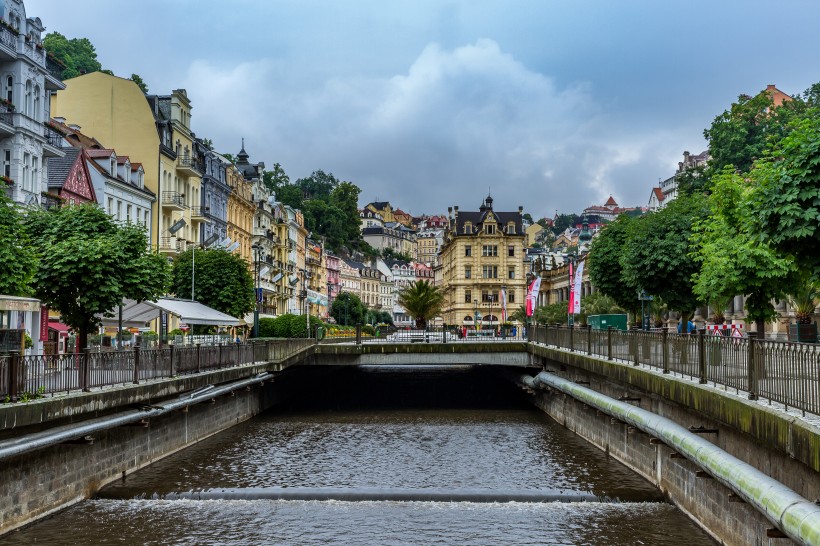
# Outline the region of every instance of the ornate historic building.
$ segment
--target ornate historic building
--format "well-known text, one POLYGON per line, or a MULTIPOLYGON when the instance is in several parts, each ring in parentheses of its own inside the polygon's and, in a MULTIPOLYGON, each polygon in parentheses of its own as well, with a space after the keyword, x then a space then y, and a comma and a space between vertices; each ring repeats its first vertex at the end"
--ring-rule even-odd
POLYGON ((436 281, 444 291, 445 298, 442 316, 445 323, 472 326, 477 312, 482 315, 482 325, 494 327, 500 323, 502 304, 506 303, 508 314, 524 303, 527 279, 524 264, 524 250, 523 207, 514 212, 501 212, 493 210, 493 199, 488 195, 477 211, 459 211, 458 207, 448 208, 449 222, 437 269, 436 281), (506 293, 506 302, 501 302, 502 288, 506 293))

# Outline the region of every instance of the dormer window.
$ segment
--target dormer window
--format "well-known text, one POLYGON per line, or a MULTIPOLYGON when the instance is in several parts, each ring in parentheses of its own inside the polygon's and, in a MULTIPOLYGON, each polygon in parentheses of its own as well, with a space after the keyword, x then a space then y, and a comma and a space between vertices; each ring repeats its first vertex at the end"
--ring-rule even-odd
POLYGON ((490 235, 495 234, 495 230, 496 226, 495 224, 486 224, 485 227, 485 232, 490 235))
POLYGON ((116 156, 111 156, 110 161, 110 174, 112 177, 116 177, 116 167, 117 163, 116 160, 116 156))
POLYGON ((509 222, 507 226, 507 234, 514 234, 516 233, 515 224, 514 222, 509 222))
POLYGON ((465 222, 464 227, 464 232, 465 234, 469 234, 472 233, 472 224, 469 222, 465 222))

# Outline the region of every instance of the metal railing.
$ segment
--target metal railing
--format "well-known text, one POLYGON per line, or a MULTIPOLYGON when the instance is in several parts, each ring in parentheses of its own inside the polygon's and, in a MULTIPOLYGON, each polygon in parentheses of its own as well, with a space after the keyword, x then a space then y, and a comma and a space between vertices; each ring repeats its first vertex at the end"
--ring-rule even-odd
POLYGON ((489 326, 475 328, 471 327, 443 326, 429 326, 424 329, 411 328, 407 329, 390 328, 385 330, 379 329, 372 331, 368 328, 359 326, 343 330, 329 331, 323 338, 328 342, 388 343, 458 343, 526 341, 522 328, 510 327, 501 328, 489 326))
POLYGON ((533 326, 529 332, 529 341, 558 348, 652 368, 722 387, 726 390, 734 390, 736 394, 746 393, 750 399, 766 398, 771 402, 781 403, 787 408, 795 408, 805 413, 820 414, 820 345, 717 335, 707 335, 703 329, 696 334, 610 330, 593 330, 588 327, 546 326, 533 326))
POLYGON ((180 193, 173 191, 163 191, 161 197, 163 205, 172 205, 180 207, 185 207, 184 199, 180 193))
POLYGON ((79 353, 23 356, 13 353, 0 355, 0 402, 26 401, 44 396, 139 383, 150 380, 166 378, 259 363, 281 361, 302 351, 316 343, 315 339, 296 338, 213 345, 174 346, 146 349, 137 346, 127 350, 111 351, 94 351, 89 348, 79 353))

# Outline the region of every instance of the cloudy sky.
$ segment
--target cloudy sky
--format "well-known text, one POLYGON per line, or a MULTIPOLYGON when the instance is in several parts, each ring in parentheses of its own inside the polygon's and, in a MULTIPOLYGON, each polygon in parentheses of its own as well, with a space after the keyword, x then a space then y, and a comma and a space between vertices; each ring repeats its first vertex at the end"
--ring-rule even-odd
POLYGON ((706 149, 702 131, 742 93, 752 94, 771 84, 792 95, 820 80, 819 2, 812 0, 757 1, 565 0, 404 0, 237 0, 217 2, 210 0, 25 0, 29 16, 39 16, 48 30, 92 40, 103 66, 122 76, 139 73, 154 94, 182 87, 193 101, 193 131, 213 140, 219 152, 237 153, 243 137, 252 160, 281 164, 293 181, 319 168, 362 187, 361 204, 381 199, 414 214, 443 212, 451 205, 474 211, 490 190, 497 210, 515 210, 520 204, 536 218, 604 203, 611 193, 622 206, 646 205, 652 185, 672 174, 685 149, 696 154, 706 149))

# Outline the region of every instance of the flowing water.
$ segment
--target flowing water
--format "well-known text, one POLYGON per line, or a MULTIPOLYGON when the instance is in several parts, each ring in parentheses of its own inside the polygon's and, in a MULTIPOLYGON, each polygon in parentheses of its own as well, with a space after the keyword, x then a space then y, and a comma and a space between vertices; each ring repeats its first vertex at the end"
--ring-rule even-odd
POLYGON ((464 372, 445 376, 437 373, 374 373, 339 372, 324 381, 311 376, 309 388, 293 393, 296 402, 274 409, 159 462, 102 491, 99 498, 88 500, 7 537, 8 543, 81 544, 242 544, 325 545, 329 544, 444 545, 544 544, 577 545, 708 545, 715 544, 647 482, 525 403, 516 389, 499 377, 480 372, 464 372))

